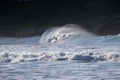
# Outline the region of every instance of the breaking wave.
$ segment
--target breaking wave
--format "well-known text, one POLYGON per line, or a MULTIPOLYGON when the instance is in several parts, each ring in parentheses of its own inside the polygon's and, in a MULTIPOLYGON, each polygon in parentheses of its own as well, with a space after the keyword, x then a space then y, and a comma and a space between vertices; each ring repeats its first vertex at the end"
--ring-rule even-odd
POLYGON ((40 36, 25 38, 0 38, 0 63, 8 62, 9 63, 21 62, 36 61, 74 61, 87 62, 106 61, 120 61, 120 34, 116 35, 98 36, 95 35, 82 28, 78 27, 78 25, 72 24, 68 24, 62 27, 57 27, 49 29, 45 32, 43 34, 41 37, 41 39, 40 36), (39 44, 38 44, 38 40, 39 41, 39 44), (38 45, 40 44, 42 45, 38 45))
POLYGON ((39 43, 41 44, 52 43, 59 43, 59 41, 61 41, 65 39, 66 38, 74 36, 86 36, 84 37, 88 36, 86 37, 91 36, 95 36, 95 34, 93 34, 88 31, 84 29, 80 26, 75 24, 67 24, 62 27, 57 27, 51 28, 44 32, 40 39, 39 43))

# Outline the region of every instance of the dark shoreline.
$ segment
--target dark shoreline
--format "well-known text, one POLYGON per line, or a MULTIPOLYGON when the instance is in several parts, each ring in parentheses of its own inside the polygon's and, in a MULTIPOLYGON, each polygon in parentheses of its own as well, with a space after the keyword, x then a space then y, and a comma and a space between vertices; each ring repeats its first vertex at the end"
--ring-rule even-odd
POLYGON ((13 2, 7 0, 7 2, 0 2, 0 36, 13 37, 25 37, 29 36, 40 35, 47 29, 54 26, 62 26, 66 24, 72 23, 81 25, 82 26, 92 32, 99 35, 108 35, 119 34, 120 32, 120 7, 119 5, 120 1, 118 0, 76 0, 77 1, 71 0, 62 0, 63 1, 57 0, 59 1, 54 0, 48 1, 50 0, 41 1, 43 0, 34 0, 36 1, 31 0, 30 2, 14 2, 17 0, 13 0, 13 2))

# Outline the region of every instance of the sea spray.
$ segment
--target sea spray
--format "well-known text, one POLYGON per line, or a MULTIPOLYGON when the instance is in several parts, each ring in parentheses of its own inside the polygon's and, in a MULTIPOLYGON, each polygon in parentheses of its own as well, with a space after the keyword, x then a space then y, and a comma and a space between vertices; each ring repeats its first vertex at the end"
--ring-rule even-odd
POLYGON ((90 36, 94 36, 96 35, 88 31, 82 27, 76 24, 67 24, 61 27, 55 27, 51 28, 44 32, 39 41, 40 44, 55 43, 59 43, 59 41, 64 40, 66 38, 73 36, 79 36, 77 35, 81 36, 90 37, 90 36))

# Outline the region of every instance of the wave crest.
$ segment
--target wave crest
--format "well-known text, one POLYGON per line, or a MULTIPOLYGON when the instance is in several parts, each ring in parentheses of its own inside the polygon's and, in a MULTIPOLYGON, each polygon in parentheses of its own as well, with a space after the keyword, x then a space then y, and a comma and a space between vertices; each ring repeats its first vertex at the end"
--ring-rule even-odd
POLYGON ((43 33, 39 41, 40 44, 53 43, 57 43, 62 40, 71 36, 95 36, 95 34, 93 34, 88 31, 80 26, 76 24, 67 24, 61 27, 54 27, 47 30, 43 33))

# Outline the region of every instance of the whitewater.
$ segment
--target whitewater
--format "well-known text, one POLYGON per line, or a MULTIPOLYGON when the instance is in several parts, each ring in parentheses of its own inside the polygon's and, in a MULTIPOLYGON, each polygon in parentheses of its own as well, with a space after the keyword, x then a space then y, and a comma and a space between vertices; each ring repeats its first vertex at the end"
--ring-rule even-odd
POLYGON ((0 80, 119 80, 120 78, 120 35, 111 35, 99 36, 92 33, 83 28, 78 25, 74 24, 68 24, 61 27, 54 27, 47 30, 40 36, 29 37, 23 38, 10 38, 0 37, 0 80))

